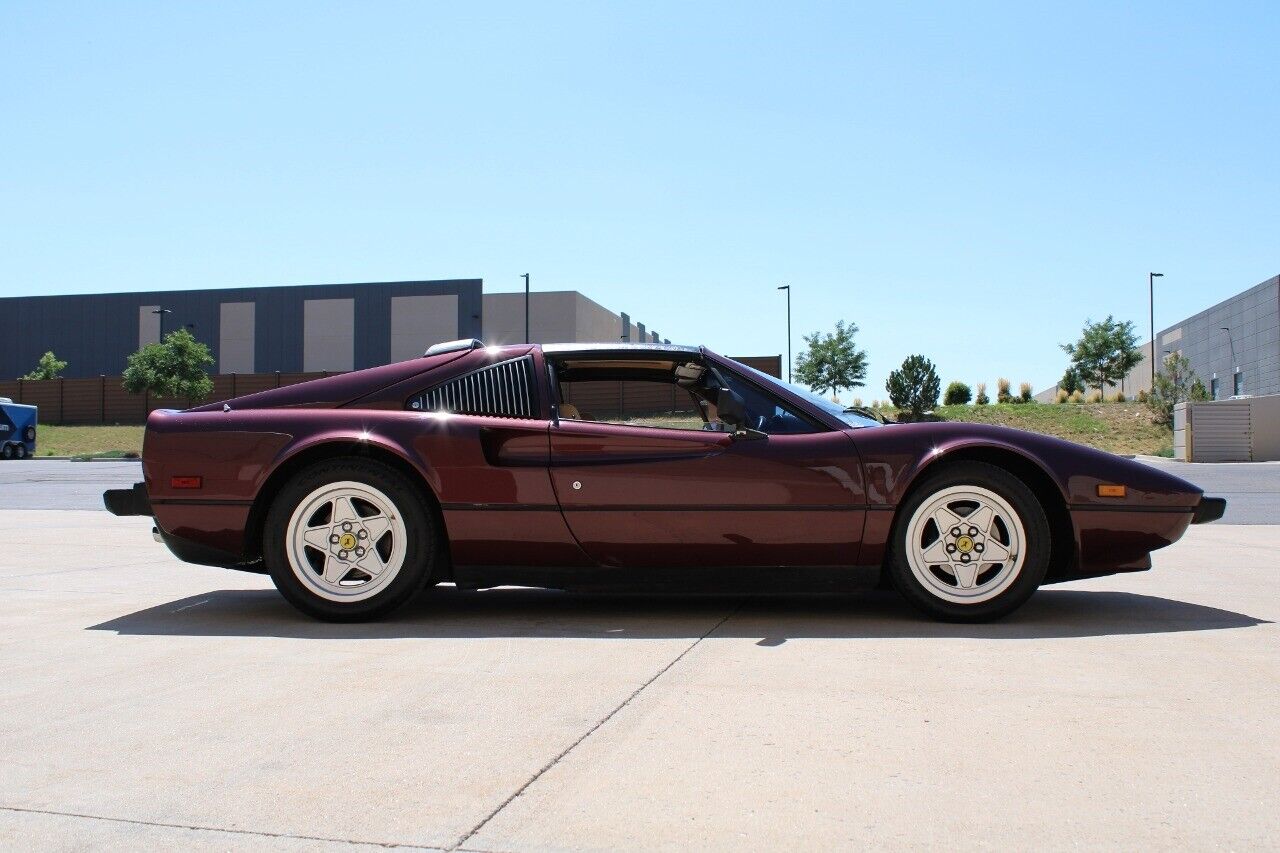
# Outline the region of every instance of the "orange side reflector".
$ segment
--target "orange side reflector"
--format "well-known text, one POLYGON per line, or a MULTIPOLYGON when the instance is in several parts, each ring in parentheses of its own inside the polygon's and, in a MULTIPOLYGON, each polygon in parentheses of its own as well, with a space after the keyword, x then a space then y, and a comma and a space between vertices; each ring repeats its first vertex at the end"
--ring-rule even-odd
POLYGON ((202 477, 198 476, 172 476, 170 482, 171 488, 178 489, 198 489, 202 487, 202 477))
POLYGON ((1108 484, 1099 484, 1097 487, 1097 495, 1100 497, 1122 498, 1126 496, 1126 486, 1122 485, 1108 484))

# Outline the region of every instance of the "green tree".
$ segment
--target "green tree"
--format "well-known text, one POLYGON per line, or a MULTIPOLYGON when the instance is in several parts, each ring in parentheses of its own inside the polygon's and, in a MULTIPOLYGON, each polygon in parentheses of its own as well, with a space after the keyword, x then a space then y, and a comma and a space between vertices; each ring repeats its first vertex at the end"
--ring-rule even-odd
POLYGON ((944 405, 959 405, 968 404, 972 398, 972 392, 970 388, 966 383, 958 381, 953 381, 948 385, 944 395, 944 405))
POLYGON ((1062 378, 1059 383, 1059 389, 1065 391, 1068 395, 1077 390, 1084 391, 1085 389, 1080 377, 1074 368, 1068 368, 1064 373, 1062 378))
POLYGON ((836 324, 834 333, 823 334, 817 331, 802 338, 808 347, 797 357, 795 367, 795 379, 817 391, 836 393, 843 389, 852 389, 864 386, 867 367, 866 352, 857 348, 854 337, 859 330, 857 325, 839 320, 836 324))
POLYGON ((1154 422, 1172 426, 1174 408, 1179 402, 1207 400, 1209 395, 1203 384, 1192 371, 1189 359, 1176 352, 1166 357, 1160 370, 1155 377, 1155 386, 1147 399, 1147 405, 1152 409, 1154 422))
POLYGON ((24 380, 43 380, 59 378, 59 374, 67 367, 68 362, 58 359, 52 351, 46 351, 39 360, 35 369, 20 378, 24 380))
POLYGON ((909 411, 912 420, 919 420, 923 414, 936 408, 940 391, 940 381, 934 364, 922 355, 913 355, 905 359, 900 369, 893 371, 886 382, 886 387, 893 405, 901 411, 909 411))
POLYGON ((213 383, 204 367, 214 363, 207 346, 197 340, 184 328, 167 334, 162 342, 149 344, 129 357, 123 380, 124 389, 131 393, 149 392, 158 396, 186 398, 192 400, 202 400, 213 391, 213 383))
POLYGON ((1128 372, 1143 359, 1138 347, 1133 321, 1117 322, 1109 315, 1104 321, 1094 322, 1087 320, 1080 339, 1075 344, 1064 344, 1060 346, 1071 358, 1072 368, 1082 380, 1093 384, 1100 392, 1105 393, 1105 386, 1117 384, 1128 372))

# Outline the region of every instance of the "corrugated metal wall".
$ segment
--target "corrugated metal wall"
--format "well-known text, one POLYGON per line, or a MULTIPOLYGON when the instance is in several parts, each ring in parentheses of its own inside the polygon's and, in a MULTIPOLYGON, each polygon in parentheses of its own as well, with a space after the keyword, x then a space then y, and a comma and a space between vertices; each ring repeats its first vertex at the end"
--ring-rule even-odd
POLYGON ((1175 457, 1194 462, 1246 462, 1252 460, 1252 435, 1250 400, 1224 400, 1208 403, 1179 404, 1175 411, 1175 457))
MULTIPOLYGON (((41 355, 50 349, 69 364, 65 374, 69 379, 121 374, 128 356, 138 349, 141 322, 155 322, 157 333, 160 318, 141 307, 160 305, 172 312, 163 316, 165 332, 191 325, 196 338, 208 345, 215 360, 220 358, 222 303, 253 302, 253 368, 262 373, 303 371, 304 367, 304 305, 308 300, 353 299, 353 366, 358 369, 390 361, 391 301, 394 295, 456 295, 456 337, 481 337, 482 283, 479 279, 315 285, 0 298, 0 377, 17 377, 33 369, 41 355)), ((423 340, 422 349, 437 341, 423 340)))

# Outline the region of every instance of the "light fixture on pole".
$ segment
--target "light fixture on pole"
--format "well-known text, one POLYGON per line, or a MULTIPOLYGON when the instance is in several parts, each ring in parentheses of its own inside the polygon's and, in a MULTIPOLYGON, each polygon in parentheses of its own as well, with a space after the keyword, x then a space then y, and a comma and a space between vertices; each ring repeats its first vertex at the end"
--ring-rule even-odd
POLYGON ((530 309, 530 275, 526 273, 521 276, 524 280, 525 286, 525 343, 530 343, 529 315, 530 309))
POLYGON ((162 342, 164 335, 164 315, 173 313, 172 310, 160 306, 150 312, 159 316, 159 337, 162 342))
POLYGON ((1154 329, 1154 278, 1159 277, 1164 277, 1162 273, 1149 272, 1149 312, 1150 332, 1151 336, 1150 341, 1150 377, 1151 379, 1150 390, 1154 391, 1155 387, 1155 361, 1156 343, 1154 329))
POLYGON ((1226 332, 1227 334, 1230 347, 1233 373, 1237 371, 1238 367, 1236 360, 1236 356, 1234 352, 1234 343, 1231 335, 1231 331, 1229 327, 1220 327, 1222 331, 1226 332))
POLYGON ((783 285, 776 289, 786 291, 787 316, 787 354, 788 358, 787 371, 788 382, 792 382, 792 375, 791 316, 790 295, 791 289, 790 285, 783 285))

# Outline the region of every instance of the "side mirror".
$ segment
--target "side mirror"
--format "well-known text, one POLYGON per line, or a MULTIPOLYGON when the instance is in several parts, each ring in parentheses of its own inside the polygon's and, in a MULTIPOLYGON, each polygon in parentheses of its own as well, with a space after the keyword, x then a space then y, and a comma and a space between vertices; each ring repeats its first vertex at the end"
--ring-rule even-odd
POLYGON ((730 388, 720 388, 715 402, 719 418, 724 423, 738 430, 745 428, 747 417, 744 399, 730 388))

